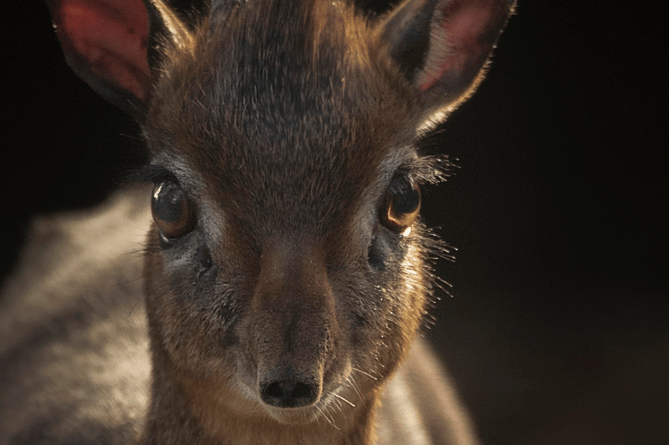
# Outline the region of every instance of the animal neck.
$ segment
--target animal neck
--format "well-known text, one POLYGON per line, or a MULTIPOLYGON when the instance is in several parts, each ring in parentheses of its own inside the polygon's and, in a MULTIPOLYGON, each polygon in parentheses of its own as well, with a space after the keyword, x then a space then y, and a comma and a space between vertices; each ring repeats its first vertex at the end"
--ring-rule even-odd
MULTIPOLYGON (((186 443, 204 445, 368 445, 374 444, 374 415, 378 405, 379 391, 375 390, 355 401, 355 406, 336 401, 319 411, 319 416, 313 420, 305 422, 306 413, 296 410, 294 422, 278 422, 257 402, 243 395, 223 377, 207 378, 193 375, 178 369, 170 359, 166 350, 152 333, 151 337, 152 377, 151 398, 144 428, 139 445, 173 445, 186 443)), ((149 320, 150 332, 152 324, 149 320)))

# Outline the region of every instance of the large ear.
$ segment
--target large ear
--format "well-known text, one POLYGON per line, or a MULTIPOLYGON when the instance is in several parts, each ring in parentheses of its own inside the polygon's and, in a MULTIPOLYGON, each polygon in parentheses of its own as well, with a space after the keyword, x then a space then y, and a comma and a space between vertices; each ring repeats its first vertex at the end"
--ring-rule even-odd
POLYGON ((470 95, 482 80, 487 63, 498 38, 515 4, 515 0, 406 0, 399 6, 379 25, 381 44, 385 46, 385 52, 400 69, 413 86, 416 97, 425 109, 422 118, 422 129, 429 128, 443 121, 447 115, 470 95))
POLYGON ((171 40, 176 30, 184 29, 170 9, 160 0, 46 0, 67 62, 77 75, 105 99, 137 118, 141 118, 145 111, 151 94, 152 70, 159 62, 158 42, 171 40))

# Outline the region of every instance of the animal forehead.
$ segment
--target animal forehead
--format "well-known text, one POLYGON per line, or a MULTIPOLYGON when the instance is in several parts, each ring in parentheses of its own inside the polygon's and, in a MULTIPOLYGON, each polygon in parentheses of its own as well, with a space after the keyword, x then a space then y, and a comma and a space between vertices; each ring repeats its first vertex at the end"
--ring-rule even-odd
POLYGON ((253 88, 257 94, 248 94, 245 87, 240 86, 228 101, 211 103, 211 97, 203 97, 197 101, 197 110, 185 113, 171 125, 167 125, 165 134, 169 135, 170 143, 205 180, 210 185, 239 196, 248 193, 258 196, 266 196, 275 190, 293 191, 306 198, 317 200, 343 191, 360 191, 376 179, 380 173, 397 167, 398 160, 411 155, 413 133, 406 128, 407 119, 395 110, 384 110, 379 101, 365 100, 356 101, 338 91, 321 89, 306 85, 302 88, 273 88, 266 83, 253 88))
POLYGON ((386 155, 376 157, 363 150, 357 151, 350 148, 350 141, 319 141, 310 138, 302 142, 287 138, 268 146, 262 146, 262 141, 249 142, 247 149, 238 146, 233 149, 221 149, 226 154, 213 164, 202 164, 203 158, 197 158, 196 170, 203 180, 205 194, 222 207, 230 217, 235 217, 250 228, 259 227, 290 230, 297 228, 319 232, 342 226, 355 215, 367 215, 374 205, 397 169, 413 159, 414 151, 412 146, 403 146, 390 150, 376 150, 375 153, 386 155))
POLYGON ((318 161, 333 163, 338 156, 347 159, 361 156, 382 157, 384 153, 375 153, 390 145, 383 143, 410 113, 401 113, 409 106, 398 104, 397 95, 370 61, 373 39, 364 21, 352 12, 336 8, 326 1, 323 7, 310 10, 293 6, 294 2, 271 2, 271 11, 258 7, 261 2, 251 2, 237 11, 210 18, 210 23, 196 34, 192 47, 168 49, 149 115, 149 124, 180 139, 176 145, 194 157, 215 155, 227 165, 243 162, 248 166, 260 161, 260 168, 267 162, 314 163, 318 161), (360 32, 351 32, 349 26, 360 32))
POLYGON ((215 128, 223 124, 237 133, 279 135, 282 131, 295 133, 295 127, 336 127, 339 120, 359 118, 359 114, 370 111, 370 103, 384 104, 375 114, 392 107, 384 80, 388 77, 379 72, 378 64, 373 62, 378 49, 375 34, 352 8, 335 2, 315 0, 296 2, 257 0, 235 7, 213 7, 210 17, 197 27, 191 42, 186 45, 167 45, 159 82, 154 97, 158 115, 189 119, 200 126, 215 128))
POLYGON ((162 76, 158 84, 148 126, 170 142, 153 145, 158 151, 170 145, 201 178, 201 182, 216 200, 262 220, 271 208, 280 209, 286 215, 311 214, 317 220, 331 220, 343 212, 343 203, 355 203, 362 193, 394 168, 411 153, 410 106, 400 101, 396 85, 390 85, 371 60, 375 40, 365 22, 352 11, 334 2, 272 2, 260 0, 242 7, 214 9, 207 25, 195 35, 193 46, 184 53, 182 47, 173 49, 165 63, 162 76))

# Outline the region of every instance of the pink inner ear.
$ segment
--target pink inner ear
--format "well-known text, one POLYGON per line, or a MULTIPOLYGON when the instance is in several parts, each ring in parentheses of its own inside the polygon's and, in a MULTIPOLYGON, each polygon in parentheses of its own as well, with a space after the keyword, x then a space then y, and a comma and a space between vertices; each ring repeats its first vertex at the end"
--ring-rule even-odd
MULTIPOLYGON (((441 31, 446 44, 446 48, 431 48, 426 63, 424 74, 419 85, 422 91, 428 90, 437 80, 445 77, 456 78, 467 75, 466 71, 469 66, 479 60, 483 55, 487 55, 492 48, 496 35, 490 39, 482 38, 495 28, 499 19, 505 12, 499 1, 487 0, 475 0, 463 1, 453 0, 443 8, 441 17, 443 21, 438 24, 437 32, 441 31)), ((439 43, 441 39, 434 39, 434 34, 432 42, 439 43)))
POLYGON ((75 50, 87 61, 90 68, 98 76, 130 92, 142 101, 146 100, 148 93, 147 88, 150 71, 146 56, 148 33, 148 20, 145 8, 141 0, 74 0, 66 1, 61 1, 59 31, 67 35, 75 50))

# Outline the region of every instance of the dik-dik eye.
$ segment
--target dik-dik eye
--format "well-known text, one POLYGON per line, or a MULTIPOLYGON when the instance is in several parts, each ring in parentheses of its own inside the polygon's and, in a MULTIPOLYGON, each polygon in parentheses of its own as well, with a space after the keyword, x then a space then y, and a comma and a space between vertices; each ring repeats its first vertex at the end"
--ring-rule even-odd
POLYGON ((410 177, 404 176, 398 176, 392 180, 387 190, 383 205, 381 209, 380 220, 383 225, 394 232, 405 234, 416 220, 419 213, 421 201, 421 196, 419 187, 410 177))
POLYGON ((174 180, 165 180, 155 185, 152 195, 151 208, 153 217, 156 224, 161 233, 165 238, 170 239, 178 238, 187 234, 193 229, 195 221, 195 217, 192 206, 185 192, 178 182, 174 180))

